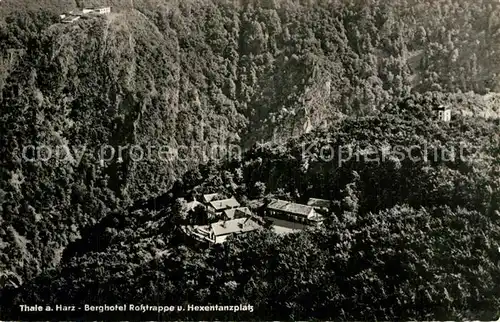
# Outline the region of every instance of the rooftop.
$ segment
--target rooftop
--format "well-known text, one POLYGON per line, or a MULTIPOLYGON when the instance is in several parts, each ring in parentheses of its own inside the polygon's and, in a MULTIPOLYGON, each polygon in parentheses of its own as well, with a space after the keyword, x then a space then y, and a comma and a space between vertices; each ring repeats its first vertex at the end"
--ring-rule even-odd
POLYGON ((270 210, 274 210, 307 217, 314 209, 313 207, 306 205, 294 203, 287 201, 275 199, 272 199, 270 203, 268 204, 267 208, 270 210))
POLYGON ((207 203, 217 199, 219 196, 219 194, 217 193, 213 193, 211 194, 207 194, 203 195, 203 201, 207 203))
POLYGON ((330 208, 331 203, 330 200, 315 198, 310 198, 306 205, 319 208, 330 208))
POLYGON ((210 202, 210 205, 217 210, 222 210, 230 208, 235 208, 240 206, 239 202, 233 197, 232 197, 228 199, 218 200, 210 202))
POLYGON ((211 228, 214 233, 214 235, 218 236, 223 235, 234 233, 239 233, 252 231, 260 228, 261 226, 250 218, 240 218, 236 219, 230 220, 223 222, 219 222, 211 224, 211 228))
POLYGON ((242 216, 251 216, 252 214, 252 212, 246 207, 240 207, 238 208, 228 209, 224 211, 224 213, 228 218, 233 219, 237 216, 239 215, 242 216))

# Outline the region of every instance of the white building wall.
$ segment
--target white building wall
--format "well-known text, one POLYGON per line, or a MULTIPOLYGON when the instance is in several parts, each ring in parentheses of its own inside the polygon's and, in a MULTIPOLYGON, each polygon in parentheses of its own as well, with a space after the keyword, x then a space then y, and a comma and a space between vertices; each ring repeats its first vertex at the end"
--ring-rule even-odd
POLYGON ((227 241, 226 240, 229 235, 224 235, 220 236, 216 236, 215 241, 215 243, 219 244, 225 242, 223 241, 227 241))
POLYGON ((101 8, 95 9, 95 12, 101 14, 106 14, 110 13, 110 7, 105 7, 101 8))
POLYGON ((447 122, 451 120, 451 110, 447 109, 446 110, 437 112, 437 116, 438 120, 445 121, 447 122))
POLYGON ((447 110, 444 112, 443 119, 443 120, 448 122, 449 121, 451 120, 451 110, 447 110))

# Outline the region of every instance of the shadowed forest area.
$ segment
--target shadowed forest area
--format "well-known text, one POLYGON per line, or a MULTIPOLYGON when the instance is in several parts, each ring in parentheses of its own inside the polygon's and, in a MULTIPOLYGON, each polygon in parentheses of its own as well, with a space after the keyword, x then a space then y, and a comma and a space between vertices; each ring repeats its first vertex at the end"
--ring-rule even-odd
MULTIPOLYGON (((249 303, 255 306, 255 312, 225 313, 223 319, 447 320, 499 318, 500 222, 499 103, 500 3, 493 1, 442 0, 436 1, 214 1, 44 1, 0 1, 0 230, 0 312, 9 319, 29 319, 34 316, 19 315, 18 304, 163 303, 167 305, 249 303), (207 193, 220 190, 243 201, 272 196, 298 201, 313 197, 333 200, 336 206, 331 210, 324 228, 281 237, 267 230, 233 238, 229 242, 202 250, 187 246, 179 231, 177 198, 194 193, 207 193), (129 154, 102 162, 98 152, 104 146, 132 146, 207 147, 214 144, 240 146, 244 153, 238 157, 212 160, 199 150, 182 159, 136 161, 129 154), (374 162, 365 158, 340 161, 337 155, 325 162, 321 147, 333 149, 397 146, 412 147, 419 161, 391 157, 374 162), (81 159, 51 158, 46 161, 26 159, 26 146, 69 146, 71 152, 86 147, 81 159), (95 5, 110 5, 113 14, 61 25, 58 14, 95 5), (435 122, 431 109, 440 103, 452 107, 452 119, 450 123, 435 122), (444 151, 465 151, 464 158, 444 158, 444 151)), ((215 315, 199 312, 187 318, 211 320, 215 315)))

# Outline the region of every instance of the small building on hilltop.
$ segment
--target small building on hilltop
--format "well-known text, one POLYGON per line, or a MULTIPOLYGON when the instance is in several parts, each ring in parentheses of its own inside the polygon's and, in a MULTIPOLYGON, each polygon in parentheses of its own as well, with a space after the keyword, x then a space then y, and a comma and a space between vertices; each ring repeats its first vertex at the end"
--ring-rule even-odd
POLYGON ((240 207, 240 203, 233 197, 230 198, 221 200, 210 201, 208 208, 209 213, 215 214, 216 213, 222 212, 225 210, 236 208, 240 207))
POLYGON ((93 14, 96 15, 101 15, 108 14, 112 11, 110 7, 101 7, 99 8, 85 8, 81 10, 79 9, 70 11, 67 16, 65 13, 60 15, 61 22, 66 23, 71 23, 81 18, 91 18, 93 14))
POLYGON ((111 8, 109 7, 98 7, 100 8, 95 8, 93 9, 93 13, 98 14, 104 15, 105 14, 109 14, 111 12, 111 8))
POLYGON ((440 104, 442 105, 439 105, 434 108, 434 112, 437 120, 441 121, 448 122, 451 120, 451 109, 449 106, 440 104))
POLYGON ((182 229, 186 234, 198 242, 211 245, 223 243, 229 236, 237 234, 242 234, 257 230, 262 228, 262 225, 254 218, 247 217, 224 221, 221 221, 207 225, 191 226, 184 226, 182 229))

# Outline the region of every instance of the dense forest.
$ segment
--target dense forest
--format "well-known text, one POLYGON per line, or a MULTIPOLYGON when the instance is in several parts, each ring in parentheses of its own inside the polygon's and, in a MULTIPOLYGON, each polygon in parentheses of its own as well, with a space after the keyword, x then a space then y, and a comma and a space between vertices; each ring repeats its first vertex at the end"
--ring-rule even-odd
POLYGON ((230 300, 257 306, 252 316, 234 316, 249 319, 297 319, 322 318, 352 320, 381 319, 490 319, 498 317, 499 205, 498 118, 500 10, 498 2, 454 0, 424 1, 277 1, 39 1, 0 1, 0 294, 1 312, 15 314, 12 304, 109 302, 224 303, 230 300), (184 247, 178 233, 174 199, 190 192, 211 192, 221 188, 241 199, 274 195, 302 202, 310 196, 337 200, 325 230, 280 238, 265 230, 203 252, 184 247), (135 161, 131 155, 102 162, 97 152, 104 146, 132 146, 209 147, 214 144, 241 146, 245 152, 240 158, 214 161, 199 149, 180 159, 135 161), (339 166, 339 160, 322 161, 322 148, 398 146, 419 146, 415 153, 429 157, 416 162, 392 157, 380 162, 360 162, 355 157, 339 166), (82 159, 51 158, 47 161, 24 159, 26 146, 68 146, 71 152, 86 147, 82 159), (61 25, 58 15, 68 10, 100 4, 112 5, 112 14, 61 25), (437 102, 452 105, 453 118, 450 124, 435 123, 430 110, 437 102), (468 158, 442 158, 450 148, 466 151, 468 158))
MULTIPOLYGON (((457 117, 448 125, 434 123, 427 105, 420 95, 389 107, 382 115, 357 118, 349 117, 327 131, 316 132, 289 141, 286 145, 270 144, 250 149, 241 160, 229 161, 219 166, 211 163, 186 173, 168 196, 156 200, 156 205, 145 206, 130 213, 114 213, 107 216, 77 243, 68 247, 58 268, 44 273, 17 289, 6 289, 4 296, 6 303, 108 303, 167 303, 172 305, 234 303, 252 303, 257 309, 252 313, 224 314, 225 319, 318 319, 367 320, 491 319, 499 315, 500 207, 499 121, 457 117), (338 201, 328 218, 325 229, 281 237, 268 230, 238 237, 223 245, 204 250, 185 247, 177 229, 175 198, 186 194, 210 192, 221 188, 243 200, 245 196, 258 197, 268 194, 299 201, 310 196, 330 198, 338 201), (348 144, 362 148, 368 146, 416 146, 413 157, 427 155, 418 162, 402 158, 389 157, 375 162, 373 157, 352 158, 338 167, 338 160, 323 160, 320 151, 323 146, 341 147, 348 144), (442 151, 457 151, 462 146, 463 158, 451 158, 442 151), (304 146, 312 147, 304 154, 304 146)), ((214 313, 200 313, 188 315, 194 319, 212 319, 214 313)))

